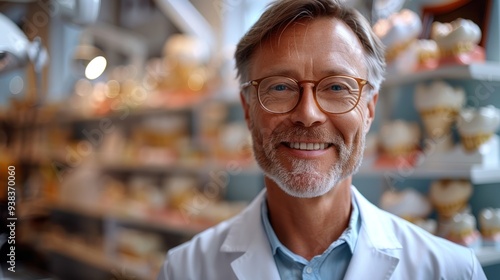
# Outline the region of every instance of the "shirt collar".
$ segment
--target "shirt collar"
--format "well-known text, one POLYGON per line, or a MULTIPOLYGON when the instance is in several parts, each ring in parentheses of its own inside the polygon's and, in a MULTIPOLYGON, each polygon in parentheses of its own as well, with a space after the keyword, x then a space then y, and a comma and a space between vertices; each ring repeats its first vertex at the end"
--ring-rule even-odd
POLYGON ((270 243, 273 255, 277 254, 276 253, 276 250, 280 247, 284 247, 277 237, 271 225, 268 217, 267 196, 266 196, 261 205, 261 219, 268 239, 270 243))
MULTIPOLYGON (((361 224, 361 218, 358 207, 353 195, 351 195, 352 206, 352 210, 348 226, 341 235, 338 240, 342 240, 347 243, 350 249, 351 253, 353 253, 355 248, 358 237, 361 224)), ((267 201, 267 197, 262 201, 261 208, 261 217, 262 223, 271 247, 273 255, 275 255, 278 248, 282 250, 288 251, 288 249, 280 242, 275 233, 270 223, 268 215, 267 201)), ((332 243, 337 243, 337 240, 332 243)))

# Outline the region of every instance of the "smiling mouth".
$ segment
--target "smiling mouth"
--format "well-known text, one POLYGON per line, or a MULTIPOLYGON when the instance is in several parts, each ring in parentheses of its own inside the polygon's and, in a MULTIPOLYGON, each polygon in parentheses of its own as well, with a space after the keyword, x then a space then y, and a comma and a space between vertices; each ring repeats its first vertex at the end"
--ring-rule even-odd
POLYGON ((284 145, 292 149, 301 150, 311 151, 316 150, 324 150, 332 146, 334 144, 330 143, 314 143, 294 142, 283 142, 284 145))

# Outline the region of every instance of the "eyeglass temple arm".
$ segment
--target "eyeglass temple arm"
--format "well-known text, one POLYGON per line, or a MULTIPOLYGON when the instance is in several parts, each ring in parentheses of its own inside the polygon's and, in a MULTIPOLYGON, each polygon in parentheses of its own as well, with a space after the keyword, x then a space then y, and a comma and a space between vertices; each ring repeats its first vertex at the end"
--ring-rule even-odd
POLYGON ((254 81, 250 81, 243 83, 240 85, 240 89, 243 89, 247 87, 252 85, 256 85, 257 83, 254 81))

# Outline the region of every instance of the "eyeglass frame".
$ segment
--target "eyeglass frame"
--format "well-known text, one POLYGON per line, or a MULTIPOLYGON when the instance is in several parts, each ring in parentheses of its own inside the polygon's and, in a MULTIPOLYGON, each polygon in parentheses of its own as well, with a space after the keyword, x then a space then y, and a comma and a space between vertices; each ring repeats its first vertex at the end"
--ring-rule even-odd
POLYGON ((294 106, 289 110, 285 112, 276 112, 272 111, 262 104, 262 101, 259 92, 259 86, 260 82, 268 78, 273 77, 281 77, 289 79, 295 82, 299 87, 299 89, 303 89, 302 84, 307 83, 313 84, 313 96, 316 104, 321 111, 330 114, 338 115, 347 113, 353 110, 358 105, 361 98, 362 91, 365 85, 368 85, 373 88, 373 87, 369 81, 364 79, 348 75, 329 75, 324 77, 317 81, 311 80, 305 80, 299 81, 291 77, 280 75, 272 75, 264 77, 257 79, 248 81, 240 85, 240 89, 242 90, 250 86, 254 86, 256 90, 258 99, 260 104, 262 108, 271 113, 276 114, 285 114, 290 112, 294 110, 299 104, 302 98, 303 90, 299 90, 299 98, 294 106), (356 104, 350 109, 344 112, 336 113, 329 112, 322 108, 322 106, 318 103, 316 95, 317 95, 317 85, 326 79, 333 77, 341 77, 354 79, 358 84, 357 97, 356 104))

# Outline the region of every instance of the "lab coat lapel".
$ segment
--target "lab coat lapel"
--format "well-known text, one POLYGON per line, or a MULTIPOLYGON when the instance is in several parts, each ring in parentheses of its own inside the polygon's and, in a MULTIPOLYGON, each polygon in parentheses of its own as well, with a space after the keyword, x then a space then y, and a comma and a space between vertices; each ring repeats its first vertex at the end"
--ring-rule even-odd
POLYGON ((233 270, 238 279, 242 280, 247 279, 280 279, 279 274, 274 259, 269 242, 261 222, 261 204, 265 197, 265 191, 264 189, 245 211, 241 217, 232 226, 221 248, 221 252, 242 252, 243 254, 234 260, 231 264, 233 270))
MULTIPOLYGON (((393 233, 384 229, 387 223, 385 216, 379 215, 379 209, 369 202, 353 187, 353 193, 359 208, 362 222, 358 239, 354 253, 344 279, 350 279, 354 280, 361 279, 390 279, 399 262, 398 255, 402 247, 393 233)), ((264 189, 232 226, 221 248, 221 252, 234 253, 243 253, 232 261, 231 266, 235 274, 239 280, 252 279, 280 279, 268 240, 261 222, 261 204, 265 197, 264 189)))
POLYGON ((390 279, 399 262, 399 258, 397 256, 400 252, 402 247, 400 243, 392 232, 384 229, 387 224, 385 217, 378 214, 380 210, 368 201, 353 187, 353 192, 360 211, 362 222, 359 235, 351 261, 344 279, 371 279, 375 280, 382 279, 390 279))

